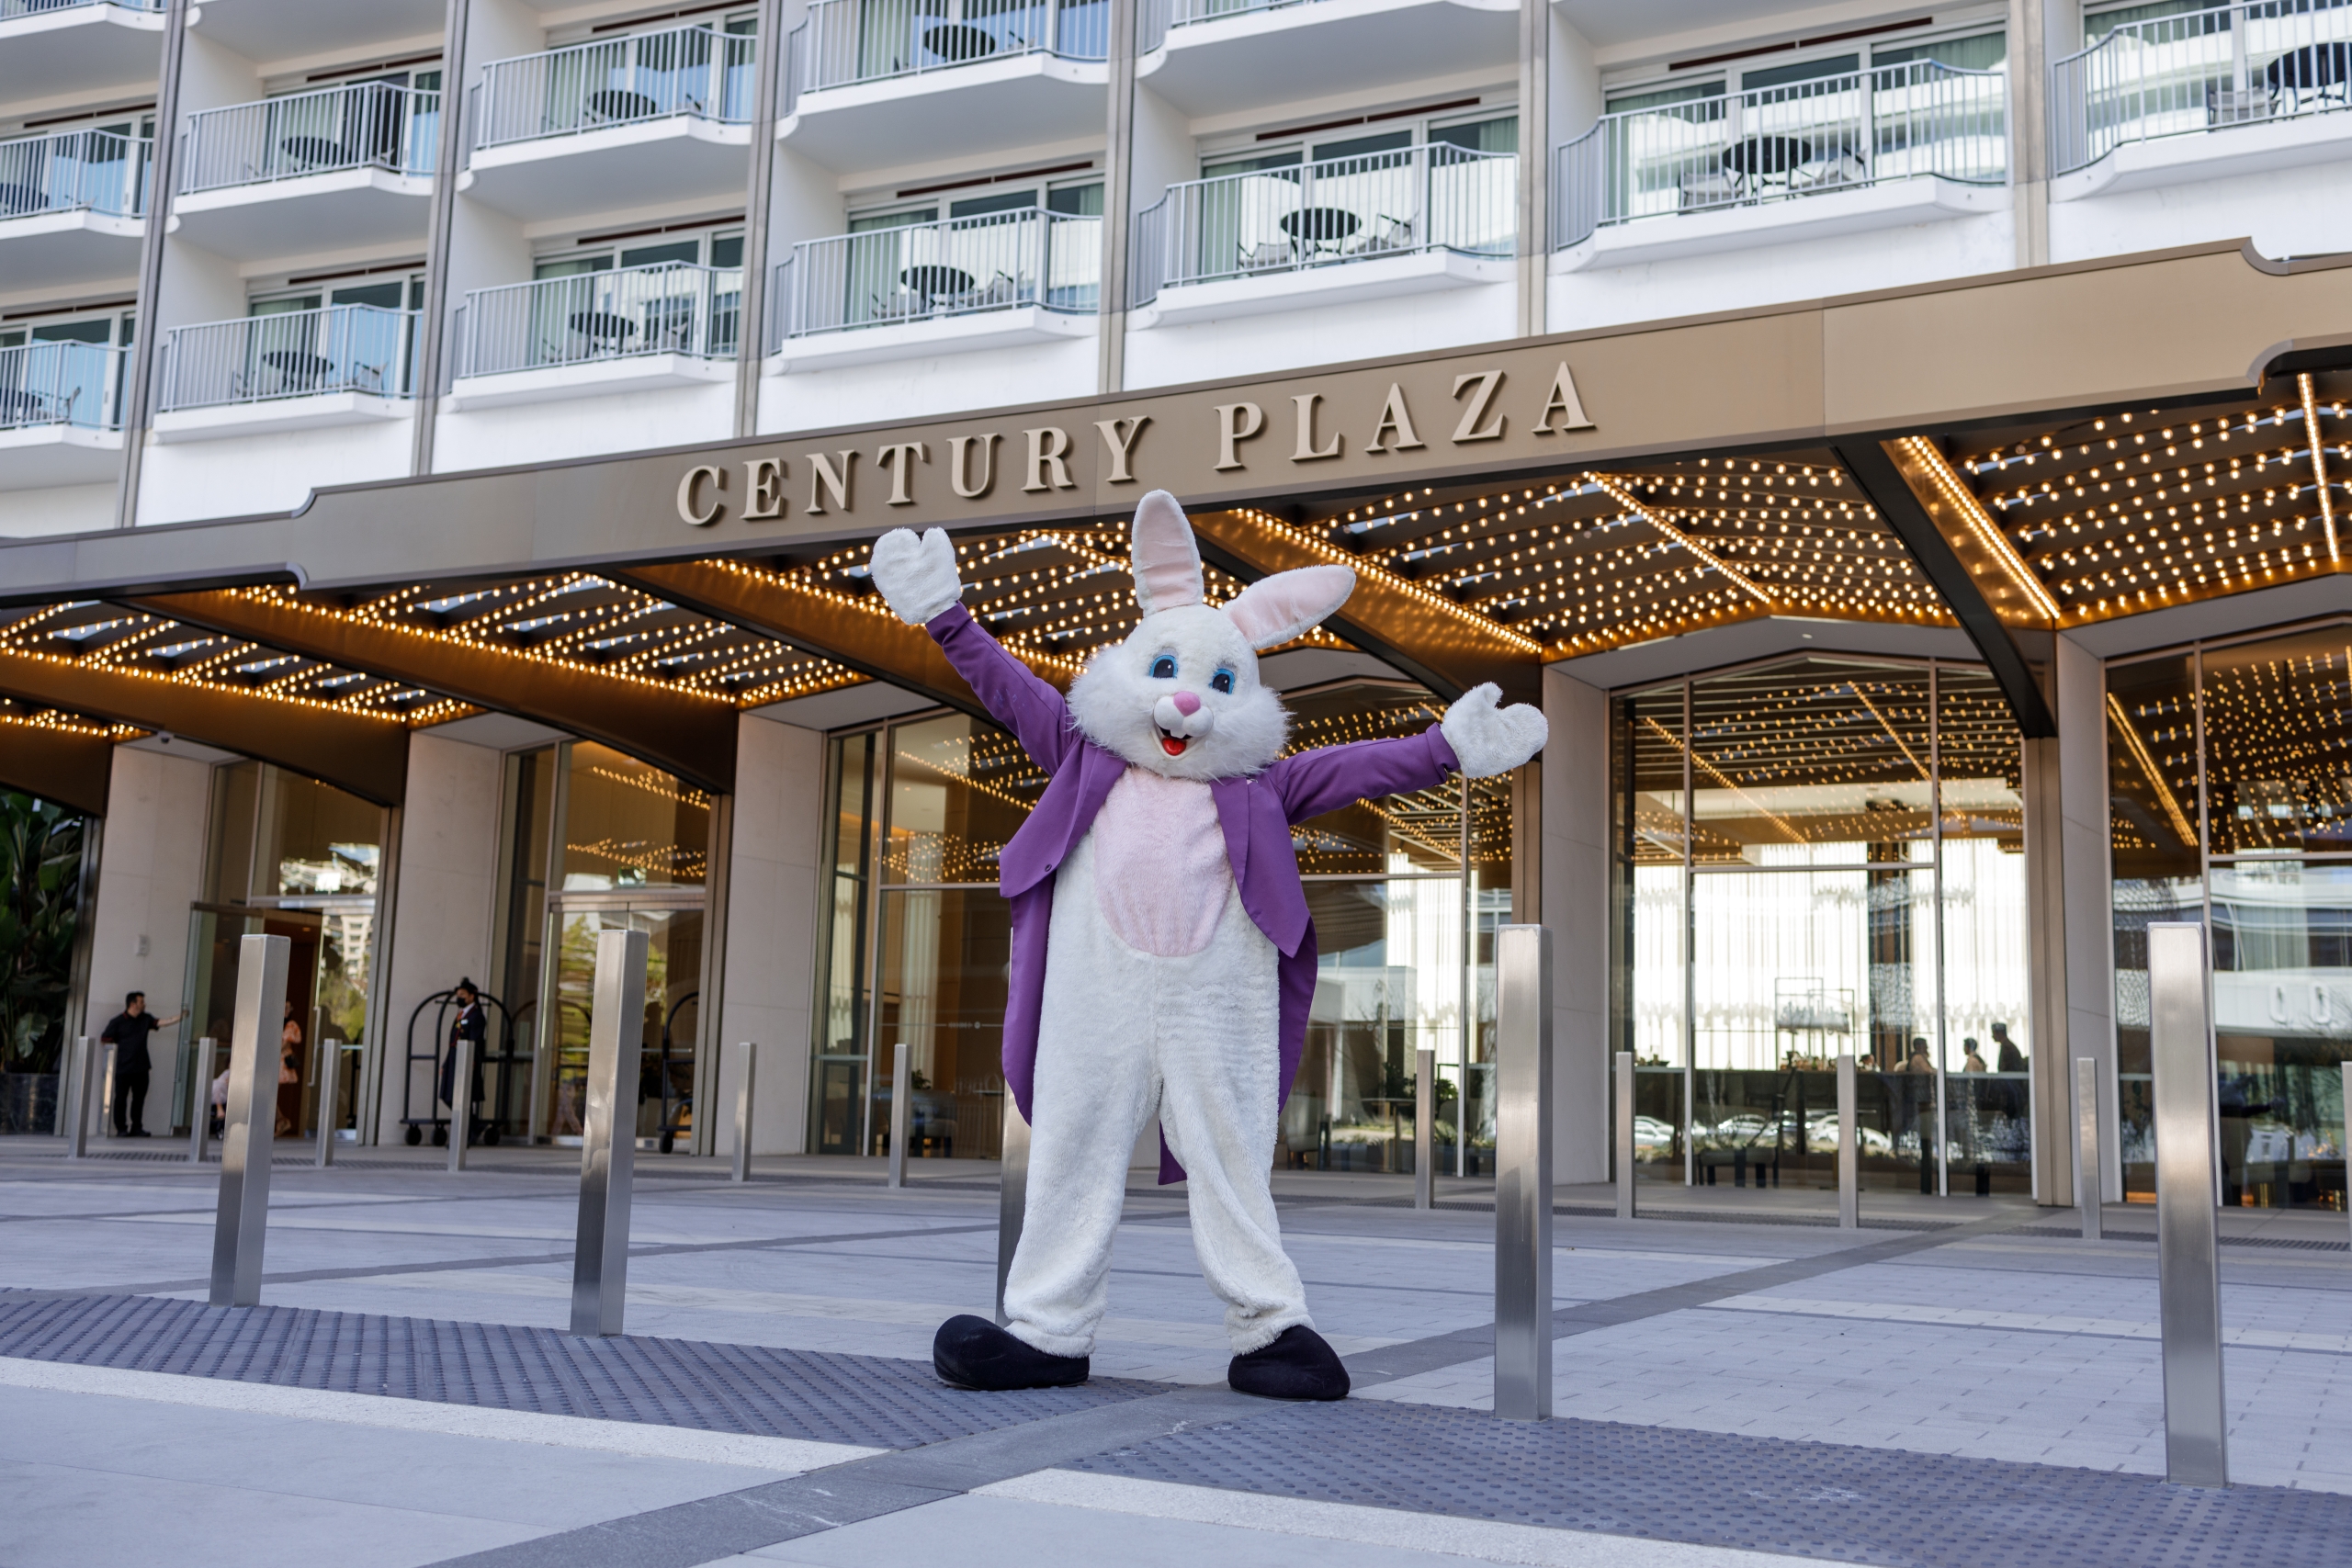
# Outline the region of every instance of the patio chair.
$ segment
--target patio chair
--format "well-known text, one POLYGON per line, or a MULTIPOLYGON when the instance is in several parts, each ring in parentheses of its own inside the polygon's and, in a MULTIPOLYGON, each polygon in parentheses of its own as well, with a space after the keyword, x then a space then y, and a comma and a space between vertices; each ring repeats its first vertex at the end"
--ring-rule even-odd
POLYGON ((1359 255, 1411 251, 1418 243, 1413 220, 1397 219, 1383 213, 1376 216, 1374 227, 1363 234, 1349 249, 1349 254, 1359 255))
POLYGON ((1238 246, 1240 271, 1250 272, 1290 268, 1299 259, 1294 246, 1287 243, 1262 243, 1254 246, 1238 246))
POLYGON ((1867 170, 1860 155, 1841 148, 1826 149, 1818 160, 1802 167, 1792 174, 1791 184, 1800 189, 1822 189, 1867 183, 1867 170))
POLYGON ((2273 95, 2267 89, 2243 91, 2216 87, 2209 91, 2207 107, 2209 127, 2248 123, 2271 118, 2275 112, 2273 95))
POLYGON ((1731 203, 1739 197, 1738 183, 1732 175, 1719 169, 1685 172, 1679 180, 1679 209, 1685 211, 1702 209, 1731 203))

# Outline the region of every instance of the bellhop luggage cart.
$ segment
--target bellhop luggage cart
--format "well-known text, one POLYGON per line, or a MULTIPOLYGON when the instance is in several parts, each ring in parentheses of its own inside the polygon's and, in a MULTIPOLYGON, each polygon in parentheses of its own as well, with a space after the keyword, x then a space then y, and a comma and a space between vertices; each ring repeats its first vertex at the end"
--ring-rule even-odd
MULTIPOLYGON (((446 1146, 449 1136, 449 1113, 441 1109, 438 1088, 449 1045, 447 1032, 457 1008, 454 987, 425 997, 413 1011, 407 1026, 406 1069, 403 1074, 401 1122, 404 1142, 413 1147, 424 1144, 428 1129, 435 1146, 446 1146), (419 1115, 415 1104, 418 1063, 426 1064, 424 1112, 419 1115), (434 1010, 434 1025, 420 1051, 416 1029, 428 1010, 434 1010)), ((485 991, 477 993, 493 1025, 485 1031, 485 1042, 497 1047, 480 1055, 476 1066, 486 1073, 484 1101, 487 1112, 476 1118, 475 1127, 484 1146, 494 1146, 500 1140, 500 1112, 516 1102, 512 1076, 518 1070, 528 1073, 530 1055, 516 1049, 517 1021, 501 999, 485 991)))

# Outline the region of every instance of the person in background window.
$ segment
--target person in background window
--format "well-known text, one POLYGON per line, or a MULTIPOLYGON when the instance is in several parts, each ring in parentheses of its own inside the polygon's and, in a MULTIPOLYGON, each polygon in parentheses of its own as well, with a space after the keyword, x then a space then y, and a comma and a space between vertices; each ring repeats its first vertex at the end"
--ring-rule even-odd
POLYGON ((1994 1022, 1991 1027, 1992 1037, 1997 1052, 1997 1071, 2004 1073, 2022 1073, 2028 1069, 2025 1055, 2009 1036, 2007 1022, 1994 1022))
POLYGON ((153 1068, 148 1038, 157 1029, 170 1027, 186 1016, 186 1011, 160 1021, 146 1013, 143 991, 128 992, 123 1011, 105 1025, 100 1040, 115 1045, 114 1091, 111 1113, 114 1134, 119 1137, 150 1137, 143 1126, 143 1107, 153 1068))
POLYGON ((1985 1073, 1989 1070, 1980 1052, 1978 1043, 1974 1037, 1964 1037, 1964 1056, 1962 1072, 1976 1074, 1985 1073))
POLYGON ((281 1027, 279 1070, 275 1134, 278 1136, 291 1136, 300 1134, 301 1050, 305 1035, 296 1014, 294 1002, 287 1001, 281 1027))

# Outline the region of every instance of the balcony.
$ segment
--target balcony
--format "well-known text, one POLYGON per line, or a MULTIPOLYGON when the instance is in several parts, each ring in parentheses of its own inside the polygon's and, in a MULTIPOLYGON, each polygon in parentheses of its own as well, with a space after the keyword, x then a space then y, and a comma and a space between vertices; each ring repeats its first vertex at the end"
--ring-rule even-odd
POLYGON ((0 0, 0 100, 68 100, 111 87, 153 86, 158 75, 165 0, 0 0))
POLYGON ((1192 118, 1236 114, 1267 103, 1307 100, 1362 91, 1374 85, 1423 81, 1480 71, 1512 68, 1517 59, 1518 5, 1512 0, 1142 0, 1140 77, 1159 95, 1192 118))
POLYGON ((741 195, 747 176, 747 152, 755 93, 756 39, 702 27, 690 27, 594 42, 490 63, 475 94, 473 150, 458 188, 514 217, 531 220, 695 197, 741 195))
POLYGON ((337 249, 424 240, 440 131, 441 93, 368 82, 196 113, 188 123, 180 190, 172 206, 171 231, 215 254, 250 261, 314 250, 329 236, 337 249))
POLYGON ((40 342, 0 349, 0 490, 23 490, 110 481, 122 460, 119 424, 126 350, 76 342, 40 342))
POLYGON ((411 395, 417 313, 345 304, 171 329, 164 344, 154 430, 161 443, 403 420, 411 395))
POLYGON ((741 270, 666 264, 545 279, 470 292, 461 314, 450 407, 464 409, 603 395, 667 387, 710 386, 732 381, 740 309, 741 270))
POLYGON ((2326 118, 2352 107, 2352 6, 2315 0, 2267 0, 2124 23, 2093 46, 2052 66, 2052 199, 2281 169, 2352 156, 2352 121, 2326 118))
POLYGON ((956 92, 954 151, 976 154, 1102 134, 1102 89, 1107 80, 1108 0, 817 0, 789 39, 784 120, 778 130, 798 151, 832 168, 876 168, 936 159, 943 150, 933 120, 907 112, 905 99, 915 93, 956 92))
POLYGON ((1560 148, 1555 162, 1555 246, 1566 252, 1556 270, 1612 266, 1898 226, 2006 209, 2005 80, 2000 71, 1967 72, 1926 61, 1600 118, 1590 131, 1560 148))
POLYGON ((1437 143, 1338 160, 1172 184, 1160 202, 1137 216, 1135 240, 1133 300, 1140 327, 1247 315, 1508 281, 1516 235, 1518 158, 1437 143))
POLYGON ((1032 209, 837 236, 800 243, 776 272, 777 334, 766 372, 824 367, 1091 336, 1099 300, 1102 220, 1032 209))
POLYGON ((11 290, 50 288, 97 279, 136 275, 153 147, 151 141, 95 130, 79 130, 0 141, 0 274, 11 290))

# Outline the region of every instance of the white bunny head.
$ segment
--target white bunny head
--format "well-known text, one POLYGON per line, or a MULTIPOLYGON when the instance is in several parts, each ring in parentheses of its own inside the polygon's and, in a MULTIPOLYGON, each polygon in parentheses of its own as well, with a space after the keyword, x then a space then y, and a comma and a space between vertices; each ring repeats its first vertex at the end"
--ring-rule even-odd
POLYGON ((1221 607, 1205 605, 1201 558, 1190 525, 1171 495, 1154 490, 1138 505, 1131 537, 1131 567, 1142 620, 1123 643, 1100 649, 1069 689, 1069 704, 1080 729, 1090 739, 1130 762, 1168 777, 1202 781, 1257 773, 1278 758, 1286 739, 1288 716, 1275 694, 1260 683, 1256 650, 1288 641, 1337 610, 1353 591, 1354 573, 1343 566, 1317 566, 1286 571, 1261 580, 1221 607))

